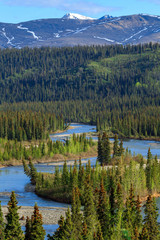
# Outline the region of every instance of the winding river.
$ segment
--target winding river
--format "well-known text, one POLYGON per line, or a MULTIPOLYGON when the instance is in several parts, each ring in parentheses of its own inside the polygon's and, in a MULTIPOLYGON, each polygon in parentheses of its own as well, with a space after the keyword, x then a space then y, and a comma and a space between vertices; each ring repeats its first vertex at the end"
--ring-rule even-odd
MULTIPOLYGON (((29 178, 24 174, 22 166, 16 166, 14 167, 5 167, 0 170, 0 193, 7 192, 15 191, 18 195, 17 194, 17 199, 20 206, 34 206, 35 202, 37 202, 38 206, 45 207, 66 207, 69 205, 65 204, 59 203, 39 197, 33 192, 28 192, 26 186, 29 182, 29 178)), ((124 147, 129 149, 132 154, 141 154, 146 157, 149 146, 151 149, 152 155, 157 155, 160 159, 160 142, 155 141, 139 140, 125 140, 124 143, 124 147)), ((72 128, 62 133, 51 135, 50 138, 54 141, 58 139, 63 141, 68 135, 75 133, 82 133, 95 132, 96 128, 95 126, 79 124, 77 123, 72 123, 71 126, 72 128)), ((49 165, 45 164, 37 164, 36 166, 38 171, 45 172, 54 172, 55 166, 50 164, 49 165)), ((47 233, 52 233, 56 229, 58 225, 43 225, 47 233)), ((9 200, 9 196, 4 194, 0 194, 0 200, 3 205, 7 205, 9 200)), ((92 166, 96 161, 96 157, 90 158, 92 166)), ((157 199, 158 207, 160 207, 160 198, 157 199)))

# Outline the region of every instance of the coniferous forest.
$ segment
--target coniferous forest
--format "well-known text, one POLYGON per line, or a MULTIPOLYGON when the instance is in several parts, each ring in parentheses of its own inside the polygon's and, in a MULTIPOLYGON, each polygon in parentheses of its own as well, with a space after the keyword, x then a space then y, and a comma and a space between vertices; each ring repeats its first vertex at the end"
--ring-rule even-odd
MULTIPOLYGON (((93 46, 53 48, 46 47, 38 48, 8 49, 0 50, 0 164, 4 165, 16 163, 23 164, 25 174, 29 177, 37 195, 59 202, 71 204, 66 213, 66 217, 61 216, 58 223, 59 227, 54 234, 48 236, 48 240, 156 240, 160 239, 160 229, 158 221, 158 210, 153 195, 160 194, 160 163, 157 156, 153 157, 149 148, 146 160, 141 155, 133 156, 123 145, 123 138, 152 139, 160 141, 160 44, 148 44, 131 46, 127 45, 93 46), (34 165, 35 160, 43 162, 51 160, 56 155, 66 158, 70 155, 75 157, 82 153, 88 155, 92 153, 97 154, 96 166, 91 166, 90 160, 85 166, 80 159, 68 168, 66 160, 62 168, 56 167, 54 173, 38 173, 34 165), (53 142, 50 138, 50 134, 68 129, 71 122, 78 122, 96 125, 98 141, 94 141, 85 134, 73 135, 68 139, 53 142), (110 142, 109 137, 114 137, 114 143, 110 142)), ((45 232, 43 225, 43 218, 36 203, 31 219, 26 219, 25 233, 21 229, 16 196, 13 190, 8 203, 8 211, 5 221, 0 204, 0 240, 44 240, 45 232)))
POLYGON ((130 46, 131 45, 123 46, 119 45, 115 46, 104 46, 64 48, 36 48, 32 49, 26 48, 20 50, 12 49, 0 50, 0 110, 5 111, 28 110, 54 113, 56 115, 63 114, 64 120, 68 122, 85 122, 97 124, 97 130, 104 130, 119 134, 123 137, 148 138, 152 136, 156 138, 160 136, 160 122, 159 118, 160 90, 159 65, 160 59, 160 44, 149 44, 130 46))

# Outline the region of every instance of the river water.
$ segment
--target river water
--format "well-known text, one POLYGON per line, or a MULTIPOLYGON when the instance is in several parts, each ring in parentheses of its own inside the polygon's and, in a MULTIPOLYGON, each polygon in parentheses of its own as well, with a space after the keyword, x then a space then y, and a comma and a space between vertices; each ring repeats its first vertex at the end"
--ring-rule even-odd
MULTIPOLYGON (((37 202, 38 206, 48 207, 66 207, 69 205, 65 204, 59 203, 39 197, 33 192, 28 192, 26 189, 26 185, 30 182, 28 177, 24 174, 22 166, 17 166, 13 167, 8 167, 0 169, 0 193, 5 192, 9 192, 14 191, 18 194, 17 198, 19 206, 34 206, 35 202, 37 202)), ((142 154, 145 158, 147 155, 147 153, 149 146, 153 155, 157 155, 160 159, 160 142, 155 141, 137 140, 125 140, 124 143, 124 148, 128 148, 132 154, 142 154)), ((79 133, 96 132, 96 126, 86 125, 74 123, 70 126, 74 128, 70 129, 65 132, 49 136, 54 141, 58 139, 63 141, 67 137, 71 134, 75 133, 79 133)), ((54 172, 55 166, 45 164, 39 164, 35 165, 38 171, 45 172, 54 172)), ((58 225, 43 225, 47 233, 52 233, 56 229, 58 225)), ((0 195, 0 200, 2 203, 2 205, 7 205, 9 200, 9 196, 0 195)), ((96 161, 96 157, 90 158, 92 166, 96 161)), ((157 201, 159 207, 160 205, 160 198, 157 201)), ((98 139, 95 136, 94 139, 98 139)))

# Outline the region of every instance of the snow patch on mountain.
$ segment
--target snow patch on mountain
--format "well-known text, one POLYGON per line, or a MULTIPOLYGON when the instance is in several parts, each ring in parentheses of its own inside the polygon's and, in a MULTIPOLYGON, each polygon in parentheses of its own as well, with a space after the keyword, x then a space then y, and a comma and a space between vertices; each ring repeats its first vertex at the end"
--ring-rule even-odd
POLYGON ((107 39, 109 38, 104 38, 96 36, 93 37, 99 39, 104 40, 109 42, 113 42, 111 43, 115 42, 115 40, 107 39))
POLYGON ((14 37, 9 38, 6 33, 5 28, 2 28, 2 33, 4 37, 8 40, 7 44, 13 46, 15 45, 11 42, 14 40, 14 37))
POLYGON ((141 14, 139 15, 147 16, 160 19, 160 16, 156 15, 145 14, 141 14))
POLYGON ((63 19, 71 19, 84 20, 95 20, 93 18, 84 16, 79 14, 73 13, 69 13, 65 14, 62 18, 63 19))
POLYGON ((17 28, 23 30, 27 30, 27 32, 32 34, 34 39, 37 39, 38 41, 39 37, 37 36, 36 36, 35 32, 28 30, 28 28, 26 27, 22 27, 21 23, 18 27, 17 25, 17 28))
POLYGON ((98 19, 100 20, 104 20, 113 18, 113 17, 109 15, 105 15, 100 18, 98 19))
POLYGON ((145 28, 134 34, 128 38, 127 38, 122 42, 125 42, 131 39, 142 32, 147 30, 148 28, 145 27, 145 28))

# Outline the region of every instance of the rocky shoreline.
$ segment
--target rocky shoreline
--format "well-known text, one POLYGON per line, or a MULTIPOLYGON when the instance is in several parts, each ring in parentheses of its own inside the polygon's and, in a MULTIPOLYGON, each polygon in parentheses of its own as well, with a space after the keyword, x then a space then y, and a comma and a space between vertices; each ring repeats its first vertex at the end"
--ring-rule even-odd
MULTIPOLYGON (((53 207, 39 207, 40 213, 42 214, 43 220, 43 224, 47 225, 58 224, 58 222, 60 218, 61 214, 63 216, 65 216, 65 212, 67 211, 67 208, 53 207)), ((31 217, 33 214, 34 207, 28 206, 23 206, 18 210, 21 227, 25 225, 27 216, 31 217), (24 220, 21 220, 22 219, 24 220)), ((5 217, 8 211, 8 207, 6 206, 2 206, 3 217, 4 215, 5 217)))

